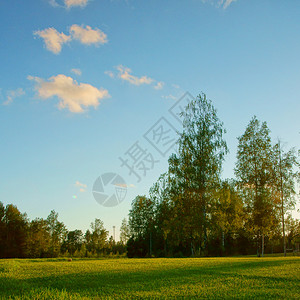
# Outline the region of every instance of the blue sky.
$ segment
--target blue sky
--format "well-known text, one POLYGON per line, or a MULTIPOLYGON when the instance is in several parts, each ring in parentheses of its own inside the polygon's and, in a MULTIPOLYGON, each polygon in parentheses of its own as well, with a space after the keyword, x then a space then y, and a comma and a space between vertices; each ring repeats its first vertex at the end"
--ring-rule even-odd
POLYGON ((47 216, 51 209, 55 209, 69 229, 87 229, 94 218, 101 218, 111 233, 113 224, 119 229, 122 218, 126 217, 132 200, 138 194, 145 194, 159 175, 167 169, 167 157, 171 150, 164 156, 151 146, 143 136, 161 117, 175 128, 180 130, 180 125, 168 110, 187 91, 194 97, 202 91, 212 100, 227 131, 226 139, 230 150, 224 165, 224 177, 232 177, 235 160, 237 137, 241 135, 253 115, 267 122, 275 141, 279 136, 287 149, 294 146, 300 148, 300 123, 299 119, 300 77, 300 2, 281 0, 238 0, 234 1, 170 0, 159 1, 133 0, 34 0, 22 1, 12 0, 0 2, 1 67, 0 72, 0 202, 15 204, 31 218, 47 216), (126 199, 116 207, 105 207, 98 204, 92 194, 93 184, 97 177, 108 172, 120 174, 128 185, 126 199), (149 170, 141 175, 140 181, 119 161, 138 140, 138 144, 148 155, 149 170))

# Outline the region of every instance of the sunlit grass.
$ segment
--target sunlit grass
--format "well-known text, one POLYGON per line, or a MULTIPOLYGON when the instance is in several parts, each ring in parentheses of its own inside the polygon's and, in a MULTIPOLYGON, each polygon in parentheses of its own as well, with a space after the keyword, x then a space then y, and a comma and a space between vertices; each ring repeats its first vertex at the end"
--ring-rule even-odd
POLYGON ((170 258, 148 259, 118 259, 96 260, 74 260, 70 262, 66 260, 27 259, 23 260, 0 260, 0 298, 5 299, 10 298, 15 299, 95 299, 99 298, 112 299, 140 298, 193 297, 214 299, 215 298, 240 298, 300 299, 300 257, 272 257, 266 258, 244 257, 237 258, 192 258, 176 259, 170 258))

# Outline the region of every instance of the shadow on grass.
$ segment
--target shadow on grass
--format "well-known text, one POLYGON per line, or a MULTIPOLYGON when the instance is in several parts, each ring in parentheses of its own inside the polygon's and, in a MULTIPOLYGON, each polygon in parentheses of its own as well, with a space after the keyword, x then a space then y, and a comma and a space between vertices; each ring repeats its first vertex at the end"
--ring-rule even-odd
POLYGON ((270 290, 283 282, 286 288, 292 293, 299 288, 299 278, 292 278, 284 276, 269 276, 269 274, 264 274, 259 268, 267 269, 274 267, 291 265, 292 268, 299 268, 300 260, 258 260, 236 261, 231 261, 208 265, 193 265, 193 259, 190 264, 182 266, 178 265, 173 267, 169 265, 167 269, 149 270, 145 269, 141 270, 132 270, 128 269, 120 271, 115 270, 111 272, 87 272, 50 276, 42 276, 34 278, 26 278, 22 279, 10 278, 0 278, 0 296, 11 296, 12 298, 28 294, 33 290, 46 289, 55 289, 61 291, 66 291, 71 294, 78 294, 81 296, 89 297, 106 296, 122 298, 122 295, 129 295, 135 293, 136 291, 149 293, 156 291, 163 296, 167 296, 161 291, 180 289, 180 285, 198 285, 211 289, 211 295, 216 296, 221 295, 222 291, 218 290, 216 283, 220 283, 220 288, 227 287, 234 292, 236 288, 246 289, 248 287, 243 285, 243 281, 247 286, 251 281, 254 291, 257 290, 260 297, 268 298, 270 290), (266 287, 265 292, 260 286, 266 287))

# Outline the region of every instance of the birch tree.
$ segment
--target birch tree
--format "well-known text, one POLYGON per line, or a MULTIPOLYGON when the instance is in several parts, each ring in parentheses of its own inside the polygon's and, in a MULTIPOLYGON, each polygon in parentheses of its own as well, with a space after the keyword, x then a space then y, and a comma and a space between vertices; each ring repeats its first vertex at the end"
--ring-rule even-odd
POLYGON ((169 159, 170 167, 170 173, 174 175, 179 183, 179 188, 185 192, 179 196, 178 201, 186 215, 191 215, 191 232, 192 235, 197 234, 203 242, 203 249, 206 250, 207 244, 208 211, 211 194, 219 180, 225 154, 228 152, 227 145, 223 137, 225 130, 222 123, 218 118, 216 110, 211 101, 207 99, 205 94, 201 94, 195 99, 190 102, 182 113, 183 125, 183 131, 179 136, 179 155, 174 155, 169 159))
POLYGON ((272 165, 272 148, 269 128, 265 122, 261 122, 254 116, 251 120, 246 129, 244 134, 238 138, 238 143, 237 160, 235 170, 235 174, 241 188, 246 206, 248 210, 249 220, 253 231, 256 235, 257 239, 257 252, 260 256, 260 250, 263 257, 264 253, 264 236, 271 230, 273 222, 275 222, 276 218, 274 206, 271 195, 272 179, 273 172, 272 165), (261 247, 258 240, 261 239, 261 247))
POLYGON ((282 228, 283 244, 283 248, 284 256, 286 256, 285 217, 286 212, 294 208, 297 201, 296 182, 297 178, 299 181, 299 172, 296 171, 296 167, 299 167, 299 163, 297 157, 295 149, 293 148, 286 152, 282 148, 280 141, 278 141, 273 148, 273 154, 274 180, 273 184, 274 190, 274 199, 277 203, 277 207, 280 212, 282 228))

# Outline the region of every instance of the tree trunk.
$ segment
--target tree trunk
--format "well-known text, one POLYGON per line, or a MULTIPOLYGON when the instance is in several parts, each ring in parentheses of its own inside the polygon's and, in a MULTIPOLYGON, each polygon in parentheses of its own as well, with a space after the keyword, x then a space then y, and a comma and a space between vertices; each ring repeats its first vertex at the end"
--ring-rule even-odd
POLYGON ((257 257, 260 257, 260 245, 259 240, 260 236, 260 232, 258 232, 256 242, 257 240, 257 257))
POLYGON ((152 255, 152 233, 150 230, 150 250, 149 248, 150 252, 149 250, 150 254, 150 258, 152 255))
POLYGON ((225 246, 225 238, 224 231, 222 231, 222 247, 224 250, 225 246))
POLYGON ((191 240, 191 252, 193 258, 194 256, 194 250, 193 243, 191 240))
POLYGON ((283 244, 284 256, 286 256, 286 246, 285 229, 284 211, 284 204, 283 189, 282 166, 281 151, 280 144, 280 140, 279 142, 279 155, 280 165, 279 163, 280 171, 280 181, 281 199, 281 212, 282 222, 283 240, 283 244))
POLYGON ((263 258, 264 254, 264 235, 262 232, 262 246, 260 247, 262 247, 261 251, 262 255, 263 258))
POLYGON ((203 206, 203 225, 204 241, 204 251, 206 255, 208 253, 206 253, 207 251, 207 235, 206 220, 206 212, 205 203, 203 206))

